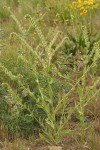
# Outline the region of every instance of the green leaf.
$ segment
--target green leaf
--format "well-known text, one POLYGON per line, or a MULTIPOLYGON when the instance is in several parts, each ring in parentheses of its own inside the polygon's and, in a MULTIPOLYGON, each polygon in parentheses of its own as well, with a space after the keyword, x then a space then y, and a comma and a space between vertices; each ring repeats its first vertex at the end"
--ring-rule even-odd
POLYGON ((62 109, 65 105, 66 103, 67 105, 68 99, 69 98, 66 98, 62 100, 58 102, 58 103, 54 111, 55 114, 62 109))
POLYGON ((52 143, 43 135, 44 134, 39 133, 40 139, 50 144, 52 143))

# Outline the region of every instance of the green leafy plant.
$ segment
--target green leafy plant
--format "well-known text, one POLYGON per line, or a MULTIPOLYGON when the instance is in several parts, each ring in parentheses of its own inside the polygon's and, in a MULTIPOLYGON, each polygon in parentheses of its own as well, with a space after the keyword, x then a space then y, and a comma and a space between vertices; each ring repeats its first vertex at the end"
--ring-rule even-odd
MULTIPOLYGON (((5 131, 8 135, 13 137, 14 134, 25 137, 26 138, 32 136, 37 129, 37 134, 41 140, 45 141, 51 145, 57 145, 61 143, 63 138, 66 134, 76 134, 76 132, 73 132, 70 128, 66 129, 66 127, 72 119, 72 116, 76 114, 81 126, 81 131, 80 135, 83 142, 85 142, 86 130, 90 127, 87 123, 87 119, 85 115, 85 110, 86 106, 90 105, 99 94, 99 90, 95 89, 100 80, 96 72, 99 62, 100 57, 99 56, 100 42, 97 37, 91 40, 91 38, 86 26, 82 26, 80 32, 80 36, 74 35, 74 36, 69 32, 67 33, 67 37, 61 32, 59 30, 51 27, 49 31, 49 26, 47 26, 48 30, 48 34, 46 33, 46 29, 39 27, 44 16, 44 15, 37 19, 28 14, 29 15, 25 15, 25 26, 21 25, 23 21, 18 19, 11 10, 12 9, 8 8, 7 9, 13 21, 12 25, 16 24, 16 29, 11 33, 6 45, 1 54, 0 59, 0 93, 2 101, 0 103, 1 121, 3 125, 5 131), (87 85, 86 78, 89 74, 91 76, 95 79, 93 85, 87 85), (71 107, 70 103, 72 97, 74 101, 71 107), (76 94, 77 98, 72 95, 76 94)), ((67 11, 62 13, 62 9, 58 3, 55 11, 60 14, 64 22, 67 18, 67 11)), ((24 13, 29 12, 29 10, 26 10, 27 6, 25 1, 25 6, 24 13)), ((31 2, 29 2, 30 13, 32 13, 32 6, 30 6, 31 2)), ((19 1, 21 5, 24 2, 19 1)), ((44 3, 42 5, 46 7, 44 3)))
MULTIPOLYGON (((34 49, 28 43, 26 40, 25 36, 27 32, 28 31, 23 30, 20 25, 13 13, 11 11, 12 17, 16 22, 20 28, 19 28, 21 32, 25 34, 22 36, 16 33, 11 33, 11 38, 15 38, 20 41, 19 43, 19 47, 21 50, 25 49, 26 53, 26 54, 21 53, 21 55, 19 52, 18 60, 25 64, 23 65, 28 65, 28 69, 29 69, 32 76, 33 76, 34 82, 36 85, 35 92, 32 88, 28 81, 23 80, 23 76, 25 76, 24 74, 22 75, 18 73, 19 74, 14 74, 13 72, 8 70, 2 63, 0 63, 0 67, 1 69, 9 79, 9 83, 3 83, 4 87, 6 84, 7 92, 9 93, 7 97, 8 101, 7 102, 10 106, 10 112, 13 116, 13 113, 17 118, 17 123, 19 123, 18 127, 21 129, 20 124, 20 114, 25 120, 25 110, 29 112, 29 117, 27 112, 27 117, 27 122, 30 115, 31 116, 40 124, 40 127, 42 124, 42 132, 40 133, 40 137, 45 139, 50 138, 49 143, 52 143, 57 145, 61 140, 64 135, 70 132, 70 130, 65 131, 67 130, 64 129, 72 115, 72 109, 71 107, 66 118, 64 111, 65 106, 67 105, 68 99, 59 96, 54 94, 53 88, 56 79, 52 76, 55 75, 60 76, 65 79, 57 69, 52 63, 52 59, 54 55, 59 49, 63 44, 64 40, 65 42, 65 36, 58 45, 54 48, 52 47, 58 37, 60 32, 57 32, 57 33, 49 44, 47 42, 42 32, 39 28, 36 23, 36 20, 29 15, 26 16, 26 19, 28 19, 30 23, 31 27, 33 27, 36 31, 40 40, 39 46, 38 46, 34 49), (61 110, 63 109, 62 113, 60 115, 60 120, 56 120, 57 115, 60 110, 61 110), (28 102, 25 102, 24 98, 28 98, 28 102), (46 134, 47 130, 49 132, 46 134), (46 126, 46 131, 45 128, 45 124, 46 126), (35 117, 34 115, 35 112, 35 117)), ((25 130, 27 130, 26 127, 25 130)), ((24 120, 23 123, 24 125, 24 120)))

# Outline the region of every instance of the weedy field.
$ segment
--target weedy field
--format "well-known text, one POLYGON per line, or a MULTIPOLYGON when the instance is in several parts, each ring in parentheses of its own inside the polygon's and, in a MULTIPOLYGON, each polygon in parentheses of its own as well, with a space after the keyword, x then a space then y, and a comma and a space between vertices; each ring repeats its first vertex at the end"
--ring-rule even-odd
POLYGON ((66 150, 100 150, 100 1, 98 0, 23 0, 0 0, 0 150, 60 150, 59 148, 66 150), (55 148, 46 146, 56 146, 55 148))

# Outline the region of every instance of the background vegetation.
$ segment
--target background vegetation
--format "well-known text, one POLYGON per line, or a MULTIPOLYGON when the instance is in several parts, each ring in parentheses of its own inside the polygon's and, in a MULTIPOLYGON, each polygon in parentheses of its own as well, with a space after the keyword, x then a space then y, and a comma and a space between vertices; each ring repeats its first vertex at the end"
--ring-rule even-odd
POLYGON ((66 150, 66 145, 70 148, 99 150, 100 142, 100 130, 99 126, 100 120, 100 109, 99 111, 100 103, 100 49, 100 2, 96 0, 81 1, 75 0, 71 1, 67 0, 45 0, 44 1, 40 0, 1 0, 0 7, 0 139, 2 148, 7 149, 7 146, 2 146, 2 142, 6 140, 10 142, 13 141, 13 147, 8 143, 9 149, 23 149, 27 148, 20 144, 19 139, 23 138, 22 142, 27 139, 31 146, 30 140, 33 144, 38 140, 44 141, 50 145, 58 145, 64 144, 66 150))

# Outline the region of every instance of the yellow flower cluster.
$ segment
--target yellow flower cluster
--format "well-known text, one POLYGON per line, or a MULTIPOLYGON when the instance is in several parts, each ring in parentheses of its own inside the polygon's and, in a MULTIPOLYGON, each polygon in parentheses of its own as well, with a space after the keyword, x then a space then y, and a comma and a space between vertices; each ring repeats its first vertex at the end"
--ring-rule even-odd
POLYGON ((94 1, 96 0, 74 0, 70 5, 71 10, 72 9, 76 9, 80 10, 80 16, 85 15, 83 14, 87 14, 87 13, 90 9, 94 9, 98 7, 98 3, 96 2, 94 1))

